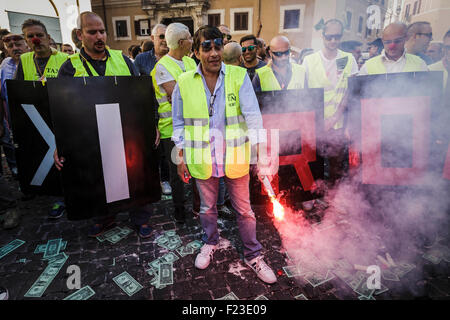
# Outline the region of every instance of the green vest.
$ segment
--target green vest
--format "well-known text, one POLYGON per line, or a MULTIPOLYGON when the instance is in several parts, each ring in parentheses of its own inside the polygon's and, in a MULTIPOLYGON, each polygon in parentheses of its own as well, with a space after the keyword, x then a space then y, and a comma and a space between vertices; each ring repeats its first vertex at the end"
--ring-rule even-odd
MULTIPOLYGON (((201 75, 194 70, 182 74, 178 79, 178 84, 183 102, 183 110, 185 141, 184 158, 191 176, 197 179, 205 180, 211 177, 212 171, 212 163, 209 139, 210 135, 208 106, 204 87, 201 75)), ((224 82, 226 102, 225 113, 226 118, 225 135, 226 150, 225 161, 225 172, 226 176, 233 179, 244 176, 249 173, 250 151, 250 144, 248 136, 248 129, 240 108, 239 99, 239 91, 243 83, 247 73, 246 69, 239 67, 230 65, 226 65, 224 82)))
MULTIPOLYGON (((166 55, 159 60, 153 69, 150 74, 151 75, 156 98, 159 106, 158 108, 159 118, 158 125, 158 129, 161 135, 161 139, 171 138, 173 130, 172 117, 172 108, 171 104, 168 100, 167 93, 162 93, 159 86, 157 84, 155 79, 156 67, 159 64, 163 65, 176 81, 183 71, 177 63, 173 59, 166 55)), ((191 58, 184 56, 182 59, 186 72, 197 68, 195 61, 191 58)))
MULTIPOLYGON (((386 67, 383 63, 381 54, 377 56, 372 58, 366 61, 365 64, 369 75, 382 74, 387 73, 386 67)), ((418 72, 422 71, 422 66, 424 62, 421 58, 415 55, 410 54, 406 53, 406 62, 402 72, 418 72)))
MULTIPOLYGON (((347 63, 343 70, 336 86, 333 90, 324 91, 324 118, 327 119, 333 116, 343 98, 348 85, 347 79, 351 75, 353 60, 352 54, 338 50, 341 57, 348 57, 347 63)), ((305 57, 304 64, 308 64, 308 88, 323 88, 330 87, 331 84, 327 77, 323 66, 322 59, 319 52, 314 53, 305 57)), ((343 127, 343 120, 339 120, 334 127, 335 130, 343 127)))
MULTIPOLYGON (((260 68, 255 71, 259 77, 261 89, 263 91, 272 91, 281 90, 279 83, 274 74, 272 68, 266 65, 266 66, 260 68)), ((287 88, 288 90, 295 89, 300 89, 304 88, 305 72, 305 68, 302 66, 291 62, 292 75, 289 83, 287 88)))
MULTIPOLYGON (((123 57, 121 50, 113 50, 109 49, 108 52, 110 56, 107 58, 106 65, 105 76, 131 76, 130 71, 123 57)), ((90 77, 84 66, 82 61, 80 57, 80 53, 75 53, 69 57, 71 61, 72 65, 75 70, 74 77, 90 77)), ((88 60, 86 62, 93 76, 99 76, 88 60)))
MULTIPOLYGON (((50 78, 56 78, 59 70, 62 64, 68 59, 68 55, 64 53, 54 50, 52 50, 52 54, 49 59, 45 67, 44 73, 43 75, 45 79, 50 78)), ((21 59, 24 76, 24 80, 29 81, 39 81, 40 77, 39 73, 36 68, 34 60, 34 52, 28 52, 21 55, 20 58, 21 59)))
POLYGON ((443 63, 442 60, 440 61, 435 63, 428 66, 430 72, 431 71, 443 71, 443 88, 445 89, 447 84, 448 78, 448 72, 443 63))

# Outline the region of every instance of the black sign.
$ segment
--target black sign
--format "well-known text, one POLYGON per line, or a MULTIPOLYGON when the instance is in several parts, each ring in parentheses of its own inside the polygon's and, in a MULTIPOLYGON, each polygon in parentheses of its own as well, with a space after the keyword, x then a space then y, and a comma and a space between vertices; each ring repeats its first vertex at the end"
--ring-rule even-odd
POLYGON ((154 145, 156 135, 154 99, 150 77, 139 78, 135 77, 93 77, 89 78, 73 78, 49 79, 48 83, 50 106, 56 134, 56 143, 59 156, 65 158, 62 176, 66 205, 69 219, 80 219, 111 214, 133 207, 160 200, 161 192, 156 152, 154 145))
POLYGON ((22 192, 51 195, 62 195, 59 173, 53 165, 53 155, 55 148, 55 139, 50 114, 47 91, 47 87, 40 82, 29 81, 7 80, 8 100, 12 119, 12 123, 19 176, 19 181, 22 192))
MULTIPOLYGON (((283 191, 286 201, 292 204, 309 200, 319 197, 316 182, 324 177, 324 161, 319 153, 323 146, 322 138, 324 127, 323 114, 324 110, 323 95, 323 89, 304 89, 300 90, 293 90, 273 91, 257 93, 258 100, 263 118, 264 127, 267 131, 268 154, 277 157, 279 168, 278 173, 272 182, 272 186, 277 194, 283 191)), ((252 178, 252 190, 262 190, 261 194, 266 194, 259 182, 252 178)), ((262 199, 259 192, 252 192, 252 202, 257 203, 262 199)))
POLYGON ((435 173, 441 177, 448 145, 448 130, 449 110, 443 109, 442 96, 442 72, 417 72, 349 77, 350 103, 349 123, 352 139, 351 156, 351 164, 357 174, 356 176, 363 185, 375 187, 421 187, 430 182, 429 173, 435 173))

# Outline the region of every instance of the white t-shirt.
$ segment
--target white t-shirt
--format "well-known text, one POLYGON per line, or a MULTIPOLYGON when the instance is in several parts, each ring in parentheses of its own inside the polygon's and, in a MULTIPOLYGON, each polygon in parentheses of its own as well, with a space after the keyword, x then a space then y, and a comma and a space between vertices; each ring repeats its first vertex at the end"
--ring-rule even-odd
MULTIPOLYGON (((172 81, 176 81, 166 68, 161 64, 157 64, 155 74, 155 80, 157 84, 159 87, 161 93, 165 93, 165 91, 161 85, 168 82, 172 81)), ((185 72, 185 68, 184 63, 182 60, 178 60, 168 55, 166 56, 168 57, 177 63, 183 71, 184 72, 185 72)))

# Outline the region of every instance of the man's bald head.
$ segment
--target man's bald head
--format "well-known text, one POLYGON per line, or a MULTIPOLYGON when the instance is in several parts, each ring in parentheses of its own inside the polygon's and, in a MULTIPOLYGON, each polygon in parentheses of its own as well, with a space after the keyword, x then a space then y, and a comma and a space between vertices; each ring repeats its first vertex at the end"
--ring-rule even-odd
POLYGON ((82 12, 78 18, 77 23, 77 28, 81 30, 86 26, 86 19, 91 18, 95 18, 99 19, 103 22, 102 18, 97 14, 93 12, 87 11, 83 12, 82 12))
POLYGON ((385 36, 390 37, 393 35, 394 35, 397 37, 406 37, 407 33, 407 28, 406 24, 399 22, 395 22, 390 24, 383 30, 383 41, 385 37, 385 36))
POLYGON ((280 35, 276 36, 270 41, 270 50, 273 51, 277 52, 278 51, 285 51, 289 49, 290 47, 290 42, 288 38, 284 36, 280 35))
POLYGON ((236 65, 239 66, 240 64, 240 58, 242 54, 242 47, 236 42, 230 42, 224 46, 223 57, 225 65, 226 64, 236 65))

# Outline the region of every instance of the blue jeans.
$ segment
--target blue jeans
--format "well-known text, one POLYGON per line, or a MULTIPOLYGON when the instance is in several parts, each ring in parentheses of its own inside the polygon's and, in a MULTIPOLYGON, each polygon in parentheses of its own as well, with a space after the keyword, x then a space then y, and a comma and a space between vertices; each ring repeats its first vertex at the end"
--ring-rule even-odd
MULTIPOLYGON (((256 222, 255 215, 250 206, 249 191, 249 174, 237 179, 224 178, 230 197, 231 202, 237 213, 237 222, 244 249, 244 255, 245 259, 250 260, 260 255, 262 247, 256 238, 256 222)), ((196 179, 197 187, 199 191, 201 201, 200 210, 200 219, 204 234, 202 239, 206 244, 216 245, 219 241, 219 234, 217 224, 217 203, 219 191, 219 182, 220 178, 212 177, 206 180, 202 180, 196 179)))

